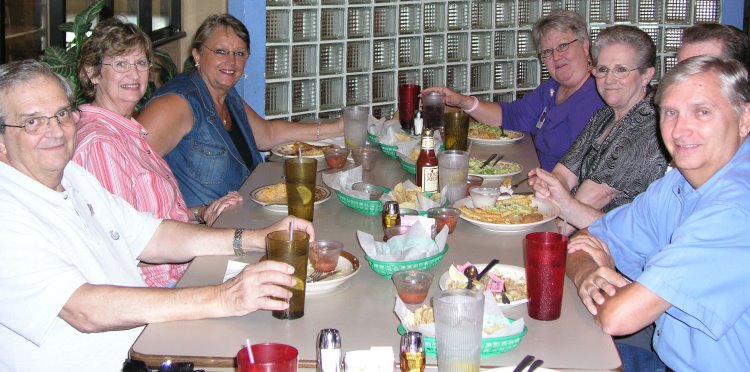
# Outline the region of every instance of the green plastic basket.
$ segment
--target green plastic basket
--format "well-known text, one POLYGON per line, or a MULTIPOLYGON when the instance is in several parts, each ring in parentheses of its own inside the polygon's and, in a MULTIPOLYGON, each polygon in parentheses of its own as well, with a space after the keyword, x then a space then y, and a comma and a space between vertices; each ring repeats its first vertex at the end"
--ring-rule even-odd
POLYGON ((367 134, 367 141, 371 144, 379 144, 379 142, 377 136, 373 134, 368 131, 367 134))
POLYGON ((379 145, 384 154, 385 154, 393 158, 397 158, 396 153, 398 147, 394 145, 386 145, 382 143, 379 144, 379 145))
MULTIPOLYGON (((518 346, 522 339, 528 333, 528 329, 525 325, 522 332, 517 334, 503 337, 493 338, 482 338, 482 345, 481 356, 484 357, 493 356, 507 352, 518 346)), ((425 351, 427 355, 435 356, 437 353, 437 345, 435 337, 423 337, 425 351)), ((398 334, 403 335, 406 331, 401 323, 398 327, 398 334)))
POLYGON ((409 173, 413 175, 416 175, 416 164, 405 160, 401 157, 399 155, 399 161, 403 169, 409 173))
POLYGON ((417 260, 398 262, 389 262, 376 260, 367 255, 364 256, 373 271, 382 276, 390 279, 393 273, 400 271, 417 269, 420 270, 427 270, 437 265, 442 259, 448 251, 448 244, 446 244, 442 252, 433 256, 417 260))
MULTIPOLYGON (((343 193, 339 190, 335 190, 337 196, 340 201, 345 205, 361 213, 368 215, 378 215, 382 212, 383 208, 383 204, 378 200, 371 200, 359 199, 343 193)), ((390 190, 383 188, 385 194, 390 190)))

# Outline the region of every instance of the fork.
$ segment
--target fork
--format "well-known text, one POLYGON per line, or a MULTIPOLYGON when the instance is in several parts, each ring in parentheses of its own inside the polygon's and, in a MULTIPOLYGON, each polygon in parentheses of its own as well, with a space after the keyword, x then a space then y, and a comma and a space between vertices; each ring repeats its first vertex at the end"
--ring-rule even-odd
POLYGON ((504 129, 502 125, 500 125, 501 134, 500 135, 501 138, 506 138, 507 136, 504 131, 504 129))
POLYGON ((320 281, 339 273, 341 271, 332 271, 328 272, 318 271, 316 270, 310 275, 306 278, 306 282, 308 283, 312 283, 320 281))

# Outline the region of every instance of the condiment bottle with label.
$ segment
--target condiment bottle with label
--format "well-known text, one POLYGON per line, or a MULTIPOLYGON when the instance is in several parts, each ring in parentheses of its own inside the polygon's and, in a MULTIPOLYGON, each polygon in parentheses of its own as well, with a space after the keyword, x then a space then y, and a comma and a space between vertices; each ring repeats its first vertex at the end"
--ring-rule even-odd
POLYGON ((421 143, 421 150, 416 165, 416 181, 417 186, 421 187, 423 192, 438 192, 438 160, 434 148, 434 143, 433 130, 429 128, 424 128, 421 143))
POLYGON ((426 357, 422 335, 420 332, 407 332, 401 337, 400 352, 400 368, 401 372, 423 372, 425 369, 425 359, 426 357))
POLYGON ((338 329, 322 329, 319 333, 316 346, 317 355, 316 372, 339 372, 343 371, 342 362, 341 338, 338 329))

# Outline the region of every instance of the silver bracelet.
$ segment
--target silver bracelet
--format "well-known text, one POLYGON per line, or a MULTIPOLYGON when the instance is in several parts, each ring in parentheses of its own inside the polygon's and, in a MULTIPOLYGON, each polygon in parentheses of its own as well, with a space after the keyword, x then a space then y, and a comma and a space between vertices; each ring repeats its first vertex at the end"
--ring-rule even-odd
POLYGON ((322 123, 318 122, 316 128, 316 139, 320 140, 320 132, 321 124, 322 123))
POLYGON ((193 211, 193 216, 196 222, 197 222, 200 224, 204 224, 207 222, 206 221, 202 216, 200 212, 200 208, 203 206, 197 206, 193 211))
POLYGON ((244 256, 245 252, 242 248, 242 238, 244 230, 243 228, 237 228, 234 233, 233 242, 233 246, 234 252, 236 256, 244 256))

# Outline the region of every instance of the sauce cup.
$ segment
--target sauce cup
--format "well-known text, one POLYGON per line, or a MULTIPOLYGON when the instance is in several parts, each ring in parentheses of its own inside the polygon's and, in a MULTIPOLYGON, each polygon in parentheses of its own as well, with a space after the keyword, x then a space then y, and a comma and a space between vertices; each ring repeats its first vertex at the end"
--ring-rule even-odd
POLYGON ((501 194, 501 190, 497 188, 487 187, 477 187, 470 190, 470 194, 473 206, 476 208, 481 208, 490 207, 494 206, 498 198, 501 194))
POLYGON ((426 298, 434 277, 432 273, 420 270, 407 270, 397 272, 392 275, 392 279, 396 288, 398 295, 404 303, 413 305, 422 303, 426 298))

